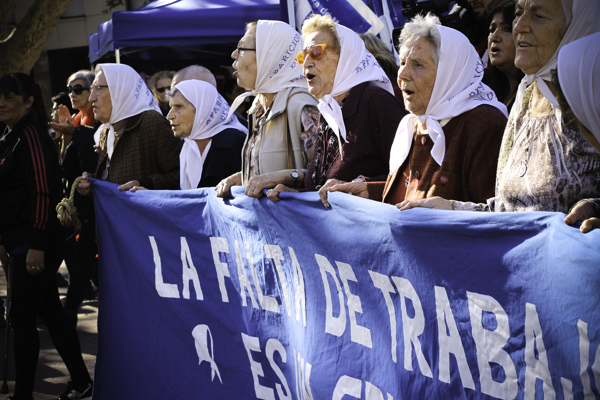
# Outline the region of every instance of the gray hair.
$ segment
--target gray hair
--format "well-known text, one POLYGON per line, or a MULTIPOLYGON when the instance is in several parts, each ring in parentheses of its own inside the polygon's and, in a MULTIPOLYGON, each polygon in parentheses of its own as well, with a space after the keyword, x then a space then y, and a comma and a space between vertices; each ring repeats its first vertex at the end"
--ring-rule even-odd
POLYGON ((87 87, 90 87, 95 77, 95 73, 90 70, 80 70, 70 75, 67 81, 67 85, 69 85, 72 81, 77 80, 84 80, 85 83, 87 87))
POLYGON ((425 17, 418 15, 412 20, 404 25, 399 40, 399 51, 405 45, 413 42, 421 38, 425 39, 435 46, 436 50, 433 57, 436 67, 437 67, 439 60, 441 48, 441 35, 436 25, 442 25, 438 17, 430 13, 428 13, 425 17))
POLYGON ((192 65, 178 71, 173 78, 173 82, 177 82, 177 83, 188 80, 198 80, 205 81, 211 84, 216 88, 217 86, 215 77, 210 70, 202 66, 198 65, 192 65))

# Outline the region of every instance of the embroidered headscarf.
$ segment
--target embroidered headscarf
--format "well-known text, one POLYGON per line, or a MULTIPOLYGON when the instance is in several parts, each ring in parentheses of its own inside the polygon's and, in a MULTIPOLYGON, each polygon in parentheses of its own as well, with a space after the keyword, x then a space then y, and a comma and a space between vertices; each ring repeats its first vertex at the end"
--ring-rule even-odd
POLYGON ((211 138, 226 129, 233 128, 247 133, 247 129, 232 115, 228 115, 230 110, 228 103, 217 91, 214 86, 206 82, 197 80, 189 80, 178 83, 174 89, 179 91, 196 109, 193 126, 190 135, 184 138, 184 144, 180 153, 180 188, 184 190, 197 188, 202 176, 203 165, 211 146, 211 140, 201 154, 195 140, 211 138))
POLYGON ((107 128, 109 129, 107 139, 107 147, 108 157, 111 158, 114 150, 115 140, 115 133, 113 125, 122 120, 139 114, 145 111, 152 110, 160 112, 159 107, 152 93, 141 76, 130 66, 122 64, 100 64, 99 67, 103 70, 107 83, 110 94, 112 105, 112 112, 108 122, 100 126, 94 136, 95 141, 98 146, 101 132, 107 128))
POLYGON ((303 74, 302 68, 297 62, 295 56, 303 47, 302 37, 289 25, 283 22, 267 20, 259 20, 256 27, 256 53, 257 73, 255 87, 252 91, 243 93, 235 99, 231 106, 230 113, 231 115, 248 96, 256 96, 255 101, 249 111, 251 113, 255 110, 258 102, 263 102, 261 93, 277 93, 285 89, 292 87, 306 88, 306 79, 303 74))
POLYGON ((353 31, 344 26, 337 24, 336 29, 340 43, 340 55, 331 93, 325 95, 319 100, 318 109, 337 137, 340 150, 340 156, 343 160, 341 136, 346 142, 346 128, 343 119, 342 110, 335 97, 348 91, 354 87, 365 82, 372 82, 376 85, 386 90, 393 95, 393 88, 385 72, 377 62, 375 58, 366 48, 363 40, 353 31))
POLYGON ((484 69, 478 54, 465 35, 456 30, 439 25, 435 25, 441 36, 440 52, 435 82, 425 114, 421 115, 407 114, 400 122, 390 154, 390 174, 394 173, 402 164, 409 154, 415 129, 415 120, 426 124, 429 135, 434 144, 431 151, 431 155, 437 164, 441 165, 444 159, 446 146, 444 132, 439 121, 455 117, 484 104, 495 107, 508 117, 506 105, 499 102, 494 92, 486 85, 481 82, 484 69))
POLYGON ((558 76, 561 88, 574 114, 595 137, 600 141, 600 32, 575 41, 564 46, 560 51, 557 62, 558 68, 558 76))

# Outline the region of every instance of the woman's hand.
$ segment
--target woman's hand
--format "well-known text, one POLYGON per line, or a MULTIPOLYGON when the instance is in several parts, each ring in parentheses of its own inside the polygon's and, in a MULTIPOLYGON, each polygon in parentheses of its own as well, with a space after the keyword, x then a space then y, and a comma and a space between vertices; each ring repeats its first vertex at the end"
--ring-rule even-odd
POLYGON ((64 135, 72 136, 75 129, 73 118, 69 113, 69 109, 63 104, 59 105, 58 113, 59 121, 58 123, 50 122, 49 126, 57 132, 64 135))
POLYGON ((139 181, 135 180, 126 183, 118 187, 118 190, 123 191, 128 190, 132 192, 134 192, 137 190, 146 190, 145 188, 140 185, 139 181))
POLYGON ((334 179, 329 179, 321 188, 318 192, 321 200, 326 207, 330 207, 327 196, 327 192, 332 192, 339 191, 345 193, 351 194, 356 196, 368 199, 369 198, 367 186, 366 182, 345 182, 340 180, 334 179))
POLYGON ((222 198, 227 197, 231 197, 230 188, 233 186, 237 186, 241 185, 241 172, 238 172, 222 180, 215 188, 216 193, 217 197, 221 197, 222 198))
POLYGON ((273 202, 277 202, 282 199, 279 198, 279 194, 283 192, 299 192, 296 190, 288 187, 282 184, 278 184, 276 187, 267 191, 267 198, 273 202))
POLYGON ((594 210, 593 206, 586 201, 585 200, 581 200, 574 206, 566 217, 565 216, 564 222, 569 225, 573 225, 579 221, 583 221, 579 229, 582 233, 586 233, 596 228, 600 228, 600 219, 595 216, 594 210))
POLYGON ((10 265, 10 261, 8 255, 4 246, 0 244, 0 265, 2 268, 6 276, 8 277, 8 269, 10 265))
POLYGON ((412 201, 408 201, 406 200, 396 205, 396 207, 402 211, 418 207, 435 209, 448 210, 453 210, 452 204, 450 200, 447 200, 437 196, 435 197, 412 201))
POLYGON ((91 193, 91 189, 92 183, 88 181, 89 174, 87 172, 83 172, 82 176, 82 180, 79 181, 77 185, 77 190, 80 195, 85 196, 89 195, 91 193))
POLYGON ((43 273, 45 268, 44 259, 44 251, 42 250, 29 249, 26 256, 26 266, 27 272, 31 275, 38 275, 43 273))
POLYGON ((245 187, 245 194, 250 197, 258 198, 262 196, 264 189, 270 189, 275 187, 279 184, 286 184, 289 180, 291 184, 291 170, 281 170, 283 171, 278 171, 255 176, 251 177, 245 187))

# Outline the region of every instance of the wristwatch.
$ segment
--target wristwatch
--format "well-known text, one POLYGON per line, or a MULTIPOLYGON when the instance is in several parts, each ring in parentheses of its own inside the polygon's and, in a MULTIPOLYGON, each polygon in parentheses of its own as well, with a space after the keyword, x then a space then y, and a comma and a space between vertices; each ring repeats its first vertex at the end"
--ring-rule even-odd
POLYGON ((297 182, 299 178, 299 174, 297 170, 298 169, 294 169, 290 174, 293 180, 294 188, 298 187, 297 186, 297 182))

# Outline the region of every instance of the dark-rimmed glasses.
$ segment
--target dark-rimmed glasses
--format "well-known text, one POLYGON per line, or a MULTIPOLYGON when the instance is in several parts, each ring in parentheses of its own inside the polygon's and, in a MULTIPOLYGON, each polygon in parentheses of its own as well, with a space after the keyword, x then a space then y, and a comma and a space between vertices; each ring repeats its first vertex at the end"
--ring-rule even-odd
POLYGON ((107 85, 92 85, 90 88, 91 92, 98 96, 101 90, 101 89, 110 87, 107 85))
POLYGON ((303 50, 296 55, 296 59, 299 65, 303 65, 307 56, 310 55, 313 60, 318 60, 322 58, 324 54, 325 48, 328 46, 325 44, 318 44, 307 50, 303 50))
POLYGON ((168 87, 164 87, 156 88, 156 91, 159 93, 163 93, 166 91, 164 90, 169 90, 170 88, 170 86, 166 86, 168 87))
POLYGON ((238 53, 238 54, 242 51, 256 51, 256 49, 250 48, 244 48, 239 46, 239 43, 236 49, 236 50, 238 53))
POLYGON ((67 86, 68 93, 71 94, 73 91, 76 95, 80 95, 84 92, 82 91, 88 91, 91 89, 81 86, 83 85, 77 84, 73 86, 69 85, 70 86, 67 86))

